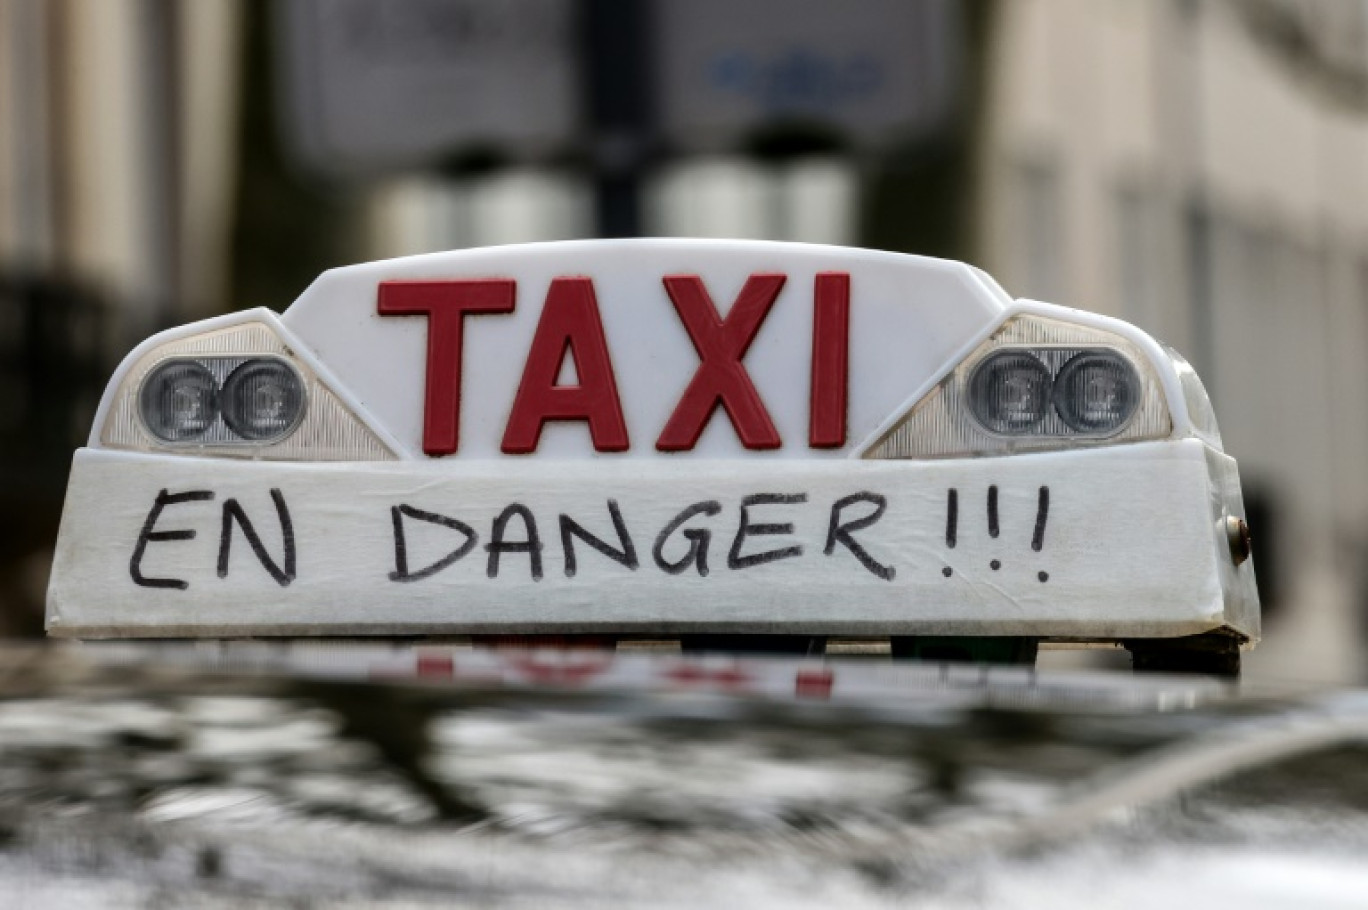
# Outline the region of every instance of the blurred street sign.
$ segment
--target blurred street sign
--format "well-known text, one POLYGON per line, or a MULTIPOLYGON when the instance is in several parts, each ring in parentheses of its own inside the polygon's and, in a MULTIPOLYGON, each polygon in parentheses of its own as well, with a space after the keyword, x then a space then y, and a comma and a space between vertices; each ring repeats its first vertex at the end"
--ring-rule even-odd
POLYGON ((281 5, 282 129, 302 162, 326 173, 361 173, 431 164, 461 150, 490 147, 517 158, 546 154, 569 140, 579 123, 581 93, 573 0, 408 0, 381 4, 372 0, 289 0, 281 5))
POLYGON ((645 143, 660 140, 672 151, 732 149, 765 132, 793 128, 828 132, 851 147, 875 147, 936 130, 953 109, 959 81, 960 14, 952 0, 863 0, 850 4, 824 0, 647 0, 598 6, 599 30, 613 40, 587 40, 581 17, 597 8, 570 0, 282 0, 280 63, 284 133, 303 163, 324 173, 357 175, 433 165, 460 153, 487 150, 515 159, 535 159, 559 152, 596 129, 612 127, 617 139, 645 143), (589 115, 629 89, 646 93, 631 122, 589 123, 589 115))
POLYGON ((653 0, 659 128, 672 149, 705 150, 733 146, 764 129, 794 126, 830 130, 852 146, 865 146, 921 134, 937 127, 952 109, 958 84, 959 10, 950 0, 860 0, 851 4, 819 0, 653 0))

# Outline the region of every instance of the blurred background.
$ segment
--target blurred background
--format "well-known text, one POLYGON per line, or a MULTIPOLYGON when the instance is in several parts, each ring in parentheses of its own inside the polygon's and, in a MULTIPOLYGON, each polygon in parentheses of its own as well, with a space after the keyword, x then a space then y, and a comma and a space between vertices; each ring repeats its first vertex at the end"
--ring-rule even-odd
POLYGON ((283 309, 323 269, 356 261, 492 243, 635 235, 765 238, 857 245, 968 260, 988 270, 1011 292, 1130 319, 1185 353, 1207 382, 1229 451, 1240 460, 1265 611, 1265 643, 1246 660, 1247 678, 1352 681, 1368 676, 1368 26, 1365 0, 405 0, 0 0, 0 516, 0 635, 40 635, 43 593, 72 449, 83 442, 108 375, 131 346, 157 329, 249 306, 283 309))

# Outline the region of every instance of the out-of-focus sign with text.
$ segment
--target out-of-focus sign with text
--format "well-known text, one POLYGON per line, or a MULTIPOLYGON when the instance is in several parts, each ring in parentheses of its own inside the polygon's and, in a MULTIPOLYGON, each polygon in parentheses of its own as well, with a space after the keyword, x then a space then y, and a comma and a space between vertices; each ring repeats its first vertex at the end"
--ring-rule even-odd
POLYGON ((569 140, 578 126, 581 93, 573 0, 408 0, 382 3, 371 0, 292 0, 282 6, 282 72, 285 77, 284 131, 301 160, 317 169, 332 172, 362 172, 428 164, 465 149, 492 146, 504 154, 525 157, 548 153, 569 140))
POLYGON ((959 43, 957 7, 946 0, 860 0, 849 4, 820 0, 654 0, 659 126, 672 148, 707 149, 734 145, 756 130, 787 124, 809 125, 834 131, 852 145, 865 146, 925 132, 939 125, 953 106, 959 43))
MULTIPOLYGON (((432 165, 452 156, 484 148, 513 159, 538 159, 587 144, 588 72, 634 57, 596 44, 593 52, 611 59, 591 59, 582 24, 590 8, 570 0, 289 0, 280 6, 283 131, 302 162, 327 174, 362 174, 432 165)), ((942 125, 955 103, 961 37, 959 8, 949 0, 640 0, 648 14, 618 38, 645 47, 639 73, 629 68, 613 78, 641 80, 650 96, 643 122, 623 126, 676 152, 735 149, 765 130, 797 126, 827 131, 852 147, 865 148, 923 135, 942 125)))

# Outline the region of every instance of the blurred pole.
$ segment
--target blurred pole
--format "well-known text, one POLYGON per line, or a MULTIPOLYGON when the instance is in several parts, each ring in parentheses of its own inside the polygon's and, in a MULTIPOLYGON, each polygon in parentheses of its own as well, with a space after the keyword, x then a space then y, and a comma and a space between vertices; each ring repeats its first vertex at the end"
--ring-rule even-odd
POLYGON ((1212 400, 1219 401, 1214 316, 1215 277, 1212 246, 1214 225, 1205 180, 1205 130, 1203 104, 1204 89, 1203 60, 1204 41, 1202 16, 1208 12, 1195 0, 1181 0, 1178 6, 1178 36, 1182 43, 1179 59, 1184 66, 1184 78, 1177 101, 1182 107, 1186 159, 1184 223, 1188 272, 1187 287, 1189 302, 1190 361, 1198 371, 1212 400))
POLYGON ((646 163, 651 89, 649 82, 649 28, 647 4, 641 0, 585 0, 583 11, 586 104, 592 144, 590 151, 594 173, 596 230, 599 237, 632 237, 641 233, 641 189, 643 168, 646 163))
POLYGON ((960 24, 953 53, 958 62, 958 80, 952 110, 943 126, 930 134, 865 159, 866 175, 861 195, 860 246, 971 261, 980 257, 977 195, 981 181, 978 167, 991 113, 987 101, 994 33, 998 18, 998 0, 966 0, 955 7, 960 24))
POLYGON ((254 0, 242 6, 243 58, 242 113, 238 126, 238 179, 232 229, 232 307, 265 305, 283 308, 324 270, 361 256, 363 200, 341 184, 311 175, 290 158, 280 135, 283 92, 278 89, 279 71, 273 68, 272 43, 288 6, 254 0))
POLYGON ((151 325, 129 326, 130 343, 137 343, 151 328, 158 329, 175 324, 179 302, 177 292, 182 284, 179 269, 179 243, 182 233, 179 221, 182 168, 178 149, 181 70, 177 38, 180 9, 173 0, 142 0, 137 13, 143 36, 139 89, 146 99, 144 109, 145 156, 141 166, 146 170, 145 185, 151 198, 147 199, 147 230, 146 251, 151 325))

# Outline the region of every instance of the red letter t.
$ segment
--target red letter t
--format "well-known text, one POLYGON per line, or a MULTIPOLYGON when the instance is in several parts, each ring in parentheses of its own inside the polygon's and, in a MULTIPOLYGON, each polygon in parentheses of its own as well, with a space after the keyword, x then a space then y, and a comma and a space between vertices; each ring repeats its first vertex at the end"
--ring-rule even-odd
POLYGON ((514 308, 516 284, 511 278, 446 281, 386 281, 379 284, 378 313, 382 316, 426 316, 428 320, 427 364, 423 440, 423 451, 430 456, 453 454, 458 449, 464 315, 511 313, 514 308))

